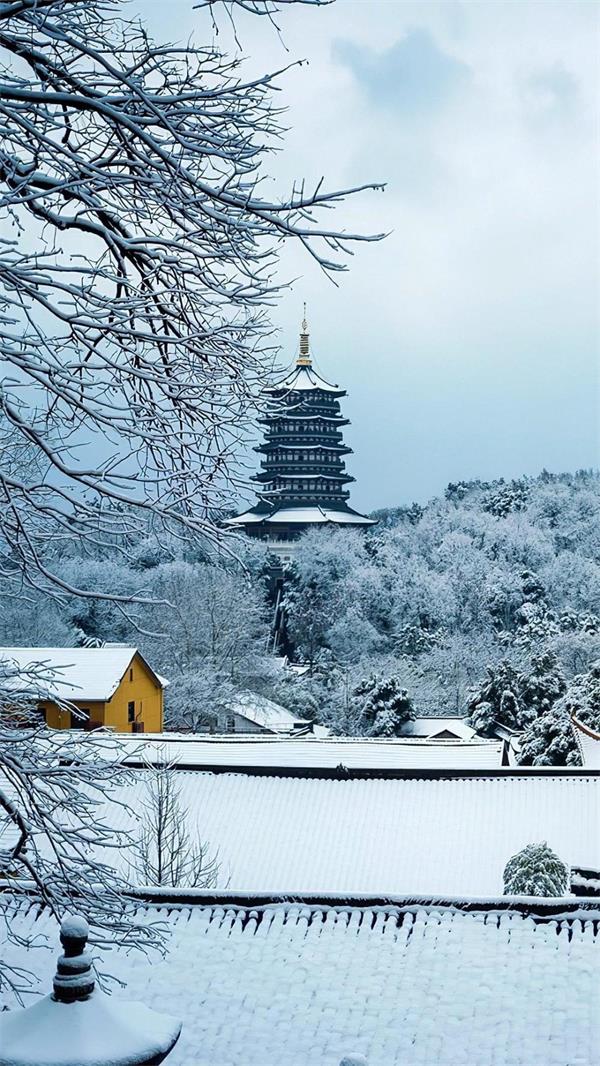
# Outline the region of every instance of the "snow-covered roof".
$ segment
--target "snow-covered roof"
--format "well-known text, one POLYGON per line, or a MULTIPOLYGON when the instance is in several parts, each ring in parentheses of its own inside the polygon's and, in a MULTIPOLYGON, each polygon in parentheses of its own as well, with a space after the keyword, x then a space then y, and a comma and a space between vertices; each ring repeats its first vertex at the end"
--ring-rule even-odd
MULTIPOLYGON (((137 651, 135 647, 113 645, 100 648, 30 647, 0 647, 0 660, 15 664, 24 673, 34 665, 44 679, 36 689, 47 699, 73 700, 79 703, 83 701, 104 701, 110 699, 115 692, 137 651)), ((31 687, 27 679, 24 686, 31 687)), ((163 681, 154 675, 162 686, 163 681)), ((15 687, 21 683, 16 678, 15 687)))
POLYGON ((229 705, 230 712, 236 714, 265 729, 280 733, 292 732, 297 726, 308 725, 308 720, 299 718, 291 713, 288 709, 265 697, 249 691, 245 691, 236 695, 229 705))
MULTIPOLYGON (((464 911, 455 906, 393 905, 356 907, 299 904, 257 906, 199 905, 140 906, 138 918, 165 922, 170 936, 167 957, 151 957, 129 950, 106 953, 101 968, 127 984, 113 993, 118 1002, 132 999, 184 1021, 181 1038, 167 1061, 172 1066, 338 1066, 344 1056, 363 1055, 370 1066, 592 1066, 597 1062, 599 1033, 596 985, 598 911, 586 911, 538 920, 509 909, 464 911)), ((14 924, 26 942, 35 934, 46 937, 52 951, 6 944, 6 962, 35 973, 44 992, 50 990, 58 945, 56 924, 48 912, 24 905, 14 924)))
MULTIPOLYGON (((558 776, 383 779, 328 779, 176 770, 181 809, 210 850, 217 852, 220 864, 218 888, 252 892, 336 894, 491 896, 502 893, 504 865, 527 844, 544 841, 569 865, 600 869, 600 837, 598 830, 600 779, 577 772, 558 776)), ((114 803, 103 817, 118 829, 130 829, 147 793, 142 770, 115 795, 124 803, 114 803)), ((113 851, 103 856, 107 862, 128 862, 127 856, 113 851)))
POLYGON ((470 740, 476 736, 476 732, 468 725, 463 717, 432 717, 423 716, 407 722, 402 727, 402 735, 409 737, 421 737, 434 739, 440 735, 450 733, 463 740, 470 740))
POLYGON ((332 384, 319 375, 312 364, 300 364, 296 363, 281 381, 275 383, 264 391, 275 393, 279 393, 283 390, 288 391, 310 391, 319 390, 334 393, 338 395, 344 395, 345 391, 336 384, 332 384))
POLYGON ((250 510, 226 521, 225 525, 272 524, 320 524, 331 523, 341 525, 349 524, 354 525, 373 525, 375 521, 349 509, 340 511, 318 506, 310 507, 282 507, 270 513, 263 514, 250 510))
POLYGON ((378 739, 329 737, 322 739, 310 735, 299 739, 256 737, 202 737, 198 735, 174 736, 167 734, 122 735, 122 744, 131 746, 136 762, 143 751, 143 759, 163 761, 165 745, 172 759, 182 767, 260 767, 334 771, 341 766, 349 770, 442 769, 457 769, 480 770, 502 766, 503 742, 495 740, 459 741, 435 741, 403 739, 382 740, 378 739))
POLYGON ((571 724, 581 756, 583 765, 590 769, 600 769, 600 734, 596 732, 573 716, 571 717, 571 724))

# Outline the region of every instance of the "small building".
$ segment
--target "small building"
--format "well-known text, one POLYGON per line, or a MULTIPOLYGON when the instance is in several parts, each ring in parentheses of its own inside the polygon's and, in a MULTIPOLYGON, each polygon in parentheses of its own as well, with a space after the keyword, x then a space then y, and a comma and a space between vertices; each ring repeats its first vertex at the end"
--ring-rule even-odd
POLYGON ((460 716, 443 717, 425 716, 419 716, 402 724, 400 736, 405 737, 417 738, 433 741, 470 741, 477 738, 475 730, 467 724, 466 719, 460 716))
POLYGON ((297 735, 310 731, 312 723, 308 720, 299 718, 291 713, 288 709, 265 697, 249 691, 242 691, 230 702, 224 719, 225 733, 256 734, 297 735))
POLYGON ((27 675, 36 677, 36 691, 39 709, 49 727, 55 729, 86 729, 103 726, 125 733, 162 732, 165 679, 158 676, 136 648, 118 645, 110 645, 99 648, 29 647, 0 647, 0 660, 16 665, 24 674, 23 686, 30 687, 33 682, 25 680, 27 675))

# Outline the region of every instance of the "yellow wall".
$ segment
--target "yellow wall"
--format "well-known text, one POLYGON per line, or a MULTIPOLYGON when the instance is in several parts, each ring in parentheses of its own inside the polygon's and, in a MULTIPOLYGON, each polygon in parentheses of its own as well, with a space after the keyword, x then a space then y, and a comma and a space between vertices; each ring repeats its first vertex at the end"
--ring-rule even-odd
POLYGON ((154 680, 140 656, 136 654, 112 699, 105 704, 104 724, 122 732, 132 732, 132 726, 128 721, 128 701, 134 701, 136 720, 144 723, 144 732, 163 732, 163 690, 154 680), (133 680, 130 680, 130 667, 133 675, 133 680))
MULTIPOLYGON (((42 706, 46 707, 46 723, 50 728, 59 729, 63 729, 70 728, 71 718, 70 712, 53 703, 45 702, 42 706)), ((72 700, 75 706, 88 712, 90 720, 100 724, 104 724, 104 713, 105 703, 101 702, 81 702, 72 700)), ((81 728, 85 727, 85 721, 80 719, 75 724, 81 728)))
MULTIPOLYGON (((78 708, 89 712, 90 721, 110 727, 120 732, 133 732, 133 726, 128 720, 128 705, 130 701, 135 702, 135 721, 143 723, 145 732, 163 732, 163 690, 155 681, 141 657, 136 653, 112 698, 105 702, 96 702, 71 700, 78 708)), ((50 728, 63 729, 70 727, 70 712, 62 711, 56 704, 46 703, 46 722, 50 728)))

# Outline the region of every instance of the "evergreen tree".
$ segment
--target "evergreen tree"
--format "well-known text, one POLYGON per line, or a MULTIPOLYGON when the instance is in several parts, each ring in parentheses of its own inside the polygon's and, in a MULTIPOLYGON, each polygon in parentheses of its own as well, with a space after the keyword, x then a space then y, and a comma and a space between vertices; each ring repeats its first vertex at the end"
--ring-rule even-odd
POLYGON ((396 676, 381 678, 373 675, 358 684, 353 691, 353 704, 359 711, 366 733, 372 736, 391 737, 400 735, 402 725, 415 717, 412 701, 396 676))
POLYGON ((548 712, 559 698, 565 693, 566 683, 560 663, 555 653, 551 651, 545 651, 540 654, 533 656, 530 667, 520 675, 519 684, 521 699, 521 725, 525 725, 548 712))
POLYGON ((520 691, 521 687, 520 676, 513 664, 506 658, 498 663, 488 667, 485 678, 469 704, 470 715, 469 723, 481 736, 493 736, 495 722, 518 729, 521 715, 520 702, 520 691))
POLYGON ((580 758, 570 721, 572 715, 595 730, 600 730, 600 660, 593 664, 589 671, 573 678, 562 698, 556 701, 545 714, 534 720, 523 733, 519 762, 524 765, 580 765, 580 758))
POLYGON ((559 897, 566 893, 569 881, 569 869, 545 842, 537 844, 529 844, 510 859, 504 870, 504 894, 545 897, 559 897))

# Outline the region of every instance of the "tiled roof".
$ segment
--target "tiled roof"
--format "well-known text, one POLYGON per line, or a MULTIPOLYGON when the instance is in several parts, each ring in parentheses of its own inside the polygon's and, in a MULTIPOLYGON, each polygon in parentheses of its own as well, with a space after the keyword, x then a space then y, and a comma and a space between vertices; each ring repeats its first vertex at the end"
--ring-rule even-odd
MULTIPOLYGON (((144 907, 143 920, 161 918, 169 924, 170 940, 168 957, 149 960, 143 954, 115 952, 105 956, 101 969, 128 983, 114 992, 120 1001, 135 1000, 184 1020, 182 1035, 168 1066, 337 1066, 344 1055, 362 1054, 372 1066, 596 1066, 599 1035, 597 984, 597 911, 538 922, 515 912, 465 912, 452 907, 322 907, 282 904, 259 908, 227 908, 222 906, 144 907)), ((42 980, 42 991, 50 990, 58 944, 55 924, 46 912, 23 908, 17 923, 18 932, 47 934, 52 950, 29 950, 8 944, 5 961, 28 967, 42 980)))
POLYGON ((468 725, 465 718, 461 716, 446 717, 442 716, 419 716, 407 722, 402 727, 402 735, 408 737, 434 738, 440 733, 446 732, 451 733, 462 740, 470 740, 476 736, 475 730, 468 725))
POLYGON ((279 394, 282 390, 291 391, 308 391, 319 390, 343 396, 346 392, 338 386, 325 380, 315 369, 312 365, 300 365, 296 364, 286 372, 286 376, 280 381, 275 383, 264 391, 279 394))
POLYGON ((600 734, 590 728, 573 716, 571 719, 571 724, 579 750, 581 755, 582 763, 585 767, 592 769, 600 769, 600 734))
POLYGON ((280 507, 270 513, 260 513, 250 510, 226 521, 225 525, 270 524, 287 523, 285 524, 319 524, 330 523, 337 524, 370 525, 375 524, 374 521, 348 508, 341 510, 318 506, 306 506, 304 507, 280 507))
MULTIPOLYGON (((220 868, 219 887, 236 891, 356 895, 409 895, 494 896, 502 892, 502 873, 507 860, 529 843, 544 841, 569 865, 600 868, 599 799, 600 778, 581 775, 427 779, 328 779, 182 771, 175 771, 182 810, 186 812, 191 829, 219 856, 220 868)), ((131 810, 140 810, 147 794, 142 771, 138 771, 134 782, 119 795, 131 810)), ((119 828, 132 827, 131 814, 117 803, 106 816, 119 828)), ((105 861, 115 861, 111 852, 105 861)))
MULTIPOLYGON (((0 647, 0 659, 25 671, 34 666, 39 672, 37 676, 43 676, 43 683, 36 685, 36 691, 42 690, 46 699, 56 698, 64 700, 85 701, 108 700, 113 695, 137 651, 135 647, 116 645, 99 648, 29 647, 0 647)), ((31 687, 27 680, 26 687, 31 687)))
POLYGON ((223 738, 173 737, 168 734, 138 736, 122 735, 123 744, 132 748, 136 762, 142 756, 150 761, 157 759, 164 761, 164 749, 181 766, 208 767, 262 767, 334 770, 339 767, 362 770, 389 770, 406 768, 427 769, 431 768, 480 770, 501 766, 504 742, 480 740, 465 742, 415 740, 411 739, 379 740, 338 738, 320 739, 310 736, 299 739, 257 738, 223 738))

